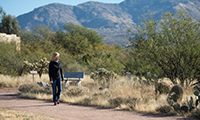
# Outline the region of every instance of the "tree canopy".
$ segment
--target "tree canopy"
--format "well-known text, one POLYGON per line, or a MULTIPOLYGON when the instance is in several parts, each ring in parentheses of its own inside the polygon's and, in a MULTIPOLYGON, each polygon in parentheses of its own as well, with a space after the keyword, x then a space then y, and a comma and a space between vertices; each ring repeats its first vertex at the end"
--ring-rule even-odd
POLYGON ((5 15, 5 13, 2 17, 0 25, 0 31, 1 33, 14 34, 19 34, 20 28, 18 24, 18 22, 17 18, 10 15, 5 15))
POLYGON ((131 47, 132 49, 130 53, 133 58, 135 63, 132 65, 142 73, 146 73, 149 72, 153 75, 160 77, 166 77, 170 79, 175 85, 179 79, 181 85, 189 85, 199 76, 200 58, 200 31, 199 29, 200 25, 199 21, 195 21, 194 17, 193 17, 186 11, 178 11, 175 15, 168 12, 163 14, 161 21, 154 21, 152 15, 150 20, 144 16, 144 22, 136 26, 137 31, 136 33, 132 32, 135 36, 130 38, 131 47))

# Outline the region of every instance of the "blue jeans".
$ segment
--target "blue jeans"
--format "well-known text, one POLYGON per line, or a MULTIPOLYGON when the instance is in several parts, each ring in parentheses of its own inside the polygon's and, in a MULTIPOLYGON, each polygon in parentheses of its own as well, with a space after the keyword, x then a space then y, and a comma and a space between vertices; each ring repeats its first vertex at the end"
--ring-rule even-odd
POLYGON ((53 101, 55 101, 59 100, 62 89, 62 87, 61 78, 57 79, 53 78, 53 82, 52 86, 53 92, 53 101), (56 89, 57 86, 58 89, 56 89))

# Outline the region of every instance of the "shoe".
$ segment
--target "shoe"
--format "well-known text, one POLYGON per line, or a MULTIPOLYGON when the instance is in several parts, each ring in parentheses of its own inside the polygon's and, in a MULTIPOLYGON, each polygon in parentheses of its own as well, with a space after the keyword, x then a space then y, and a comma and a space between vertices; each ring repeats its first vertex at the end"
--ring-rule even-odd
POLYGON ((59 100, 57 100, 57 104, 59 104, 59 100))
POLYGON ((57 102, 55 100, 54 105, 57 105, 57 102))

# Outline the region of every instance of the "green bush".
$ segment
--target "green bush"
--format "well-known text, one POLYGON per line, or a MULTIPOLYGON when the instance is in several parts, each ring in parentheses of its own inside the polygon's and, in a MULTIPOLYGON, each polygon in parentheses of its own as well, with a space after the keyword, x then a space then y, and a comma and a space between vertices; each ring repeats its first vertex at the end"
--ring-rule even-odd
POLYGON ((21 62, 23 58, 20 56, 20 52, 18 51, 16 51, 15 45, 17 44, 13 42, 9 43, 3 42, 1 40, 3 38, 0 38, 0 56, 1 56, 0 63, 0 74, 15 76, 22 74, 23 63, 21 62))
POLYGON ((87 68, 88 66, 88 71, 90 71, 90 73, 100 68, 105 68, 106 70, 115 72, 117 74, 121 74, 125 72, 124 70, 125 66, 124 65, 121 61, 122 61, 121 57, 118 57, 122 55, 121 54, 115 53, 113 53, 117 51, 113 50, 112 51, 114 52, 107 52, 110 50, 106 50, 108 51, 102 49, 99 51, 95 51, 94 54, 90 55, 88 54, 82 57, 83 61, 85 61, 87 68))

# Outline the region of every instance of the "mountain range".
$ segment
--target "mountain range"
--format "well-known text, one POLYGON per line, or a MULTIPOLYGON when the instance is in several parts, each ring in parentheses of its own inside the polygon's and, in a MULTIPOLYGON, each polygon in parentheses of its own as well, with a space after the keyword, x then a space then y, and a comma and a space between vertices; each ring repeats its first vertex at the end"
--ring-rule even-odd
POLYGON ((56 3, 46 5, 36 8, 32 11, 28 13, 20 15, 17 17, 19 24, 22 29, 30 29, 31 26, 42 24, 51 27, 54 31, 62 28, 62 26, 70 22, 90 28, 97 30, 99 34, 105 36, 105 43, 112 43, 121 44, 122 46, 126 44, 124 41, 125 37, 122 36, 126 34, 127 28, 133 28, 136 23, 137 25, 140 21, 139 17, 142 18, 144 11, 153 12, 155 17, 154 18, 155 20, 159 20, 162 13, 168 11, 174 14, 178 10, 185 10, 183 9, 189 10, 192 15, 196 15, 200 19, 200 0, 126 0, 118 4, 111 4, 91 1, 74 6, 56 3))

